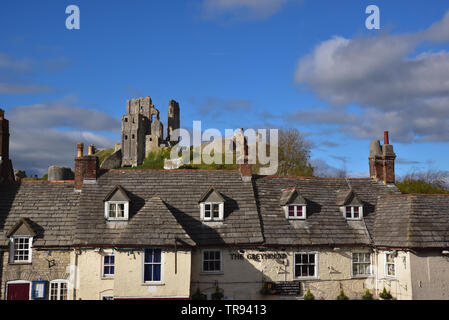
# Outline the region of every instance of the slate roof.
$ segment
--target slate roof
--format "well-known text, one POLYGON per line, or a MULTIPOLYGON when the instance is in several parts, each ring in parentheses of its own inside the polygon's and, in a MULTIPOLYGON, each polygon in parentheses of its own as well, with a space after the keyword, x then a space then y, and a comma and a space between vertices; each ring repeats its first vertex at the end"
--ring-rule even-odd
POLYGON ((400 192, 394 187, 387 186, 370 179, 330 179, 323 178, 255 176, 255 187, 258 198, 258 202, 263 224, 265 238, 267 245, 368 245, 371 241, 368 230, 372 228, 374 211, 378 196, 392 194, 400 192), (294 187, 307 201, 307 219, 299 221, 285 219, 285 214, 279 205, 281 190, 294 187), (347 221, 339 209, 337 202, 337 196, 339 190, 352 189, 364 204, 364 221, 347 221))
POLYGON ((375 218, 373 237, 375 246, 396 247, 423 248, 449 248, 449 195, 412 195, 406 195, 386 196, 380 198, 375 218))
POLYGON ((449 195, 401 195, 396 186, 386 185, 370 179, 346 179, 291 177, 253 176, 253 182, 242 181, 239 171, 175 170, 111 170, 102 173, 95 183, 85 183, 81 193, 75 192, 73 182, 28 182, 0 185, 0 247, 8 246, 7 234, 19 226, 20 221, 25 221, 36 235, 34 245, 52 247, 78 245, 82 246, 111 245, 121 246, 174 245, 176 238, 189 245, 211 246, 222 245, 271 245, 275 246, 294 245, 302 246, 329 245, 373 245, 381 247, 410 248, 449 248, 449 195), (107 222, 104 217, 104 201, 106 196, 118 188, 130 199, 129 222, 107 222), (201 222, 198 198, 218 190, 225 203, 224 222, 201 222), (307 220, 287 220, 280 203, 291 200, 295 193, 307 203, 307 220), (364 219, 360 221, 347 221, 338 207, 342 200, 353 202, 355 197, 364 205, 364 219))
POLYGON ((174 244, 168 236, 173 230, 175 221, 182 227, 195 244, 199 245, 236 244, 251 244, 262 243, 263 238, 253 190, 250 182, 243 182, 238 171, 176 170, 110 170, 100 176, 95 184, 84 184, 80 199, 78 219, 76 225, 76 238, 75 243, 82 245, 95 244, 120 244, 120 245, 141 243, 144 238, 138 238, 137 234, 144 235, 147 231, 147 224, 142 221, 144 216, 154 220, 150 209, 146 207, 149 200, 155 196, 159 197, 165 204, 167 208, 157 213, 159 218, 173 219, 173 223, 159 223, 157 227, 160 244, 174 244), (117 184, 121 185, 131 199, 129 213, 130 219, 128 225, 133 228, 131 233, 118 224, 114 227, 105 220, 103 199, 117 184), (200 219, 200 208, 197 200, 213 185, 225 200, 224 211, 224 221, 203 223, 200 219))
POLYGON ((68 246, 72 244, 73 240, 73 234, 76 218, 79 194, 74 192, 74 182, 55 183, 40 181, 26 182, 0 185, 0 246, 7 246, 8 242, 7 233, 13 229, 22 218, 26 218, 32 229, 36 234, 33 246, 68 246))

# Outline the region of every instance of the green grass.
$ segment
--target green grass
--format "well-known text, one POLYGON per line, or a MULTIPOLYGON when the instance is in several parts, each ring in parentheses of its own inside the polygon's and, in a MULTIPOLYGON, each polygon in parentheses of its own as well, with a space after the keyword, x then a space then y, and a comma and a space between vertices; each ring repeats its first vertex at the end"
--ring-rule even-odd
POLYGON ((396 183, 396 185, 401 192, 404 193, 408 193, 429 194, 449 194, 449 190, 444 189, 425 182, 421 180, 406 180, 396 183))
POLYGON ((106 149, 102 150, 95 154, 99 159, 99 164, 101 165, 106 158, 107 157, 113 153, 114 153, 114 148, 108 148, 110 149, 106 149))

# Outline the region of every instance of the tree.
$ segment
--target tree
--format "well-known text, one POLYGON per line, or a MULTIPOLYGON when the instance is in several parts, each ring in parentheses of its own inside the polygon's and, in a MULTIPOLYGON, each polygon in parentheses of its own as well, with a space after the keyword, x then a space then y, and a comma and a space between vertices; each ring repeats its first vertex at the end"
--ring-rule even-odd
POLYGON ((426 194, 445 193, 449 193, 449 172, 445 171, 432 170, 428 169, 430 170, 419 172, 410 172, 403 176, 396 184, 400 191, 404 193, 422 193, 426 194))
POLYGON ((310 163, 310 152, 311 146, 309 142, 305 140, 303 135, 296 129, 281 129, 279 132, 278 155, 279 166, 278 168, 277 175, 284 176, 313 176, 313 169, 310 163))

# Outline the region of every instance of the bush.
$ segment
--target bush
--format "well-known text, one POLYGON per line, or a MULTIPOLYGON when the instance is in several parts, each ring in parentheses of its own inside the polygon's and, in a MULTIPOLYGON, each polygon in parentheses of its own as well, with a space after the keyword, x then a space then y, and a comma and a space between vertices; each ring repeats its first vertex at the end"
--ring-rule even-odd
POLYGON ((337 300, 349 300, 349 298, 345 295, 344 290, 341 290, 339 295, 337 296, 337 300))
POLYGON ((191 297, 191 300, 207 300, 207 296, 206 295, 201 293, 198 287, 196 291, 191 297))
POLYGON ((379 297, 385 300, 391 300, 392 298, 392 296, 388 290, 388 293, 386 289, 385 286, 383 290, 379 295, 379 297))
POLYGON ((304 300, 315 300, 315 299, 314 295, 310 292, 310 290, 309 288, 304 296, 304 300))
POLYGON ((216 290, 215 293, 212 294, 211 297, 212 300, 222 300, 224 296, 224 294, 223 294, 218 286, 216 286, 216 290))
POLYGON ((373 296, 368 289, 364 292, 366 293, 362 296, 362 300, 373 300, 373 296))

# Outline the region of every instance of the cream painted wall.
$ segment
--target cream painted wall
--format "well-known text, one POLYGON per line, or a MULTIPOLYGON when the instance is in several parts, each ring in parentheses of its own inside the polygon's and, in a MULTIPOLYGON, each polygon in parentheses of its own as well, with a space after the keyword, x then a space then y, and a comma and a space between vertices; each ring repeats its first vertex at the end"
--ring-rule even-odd
POLYGON ((202 256, 200 250, 196 250, 192 255, 192 283, 191 292, 194 293, 199 285, 201 291, 206 294, 214 293, 215 289, 215 283, 224 290, 224 295, 233 299, 281 299, 286 297, 274 295, 264 296, 259 293, 264 280, 269 281, 288 281, 299 280, 302 284, 304 291, 310 289, 317 299, 335 299, 341 289, 345 290, 346 295, 354 299, 360 299, 367 288, 373 288, 374 282, 372 277, 357 278, 352 276, 352 257, 351 252, 370 252, 366 249, 344 249, 337 251, 318 249, 304 249, 281 251, 268 250, 263 252, 256 250, 245 250, 243 260, 231 260, 231 253, 238 253, 238 249, 222 249, 223 265, 223 272, 219 274, 206 274, 201 271, 202 256), (318 278, 300 278, 294 279, 293 270, 293 260, 294 252, 318 252, 318 278), (258 261, 247 259, 248 254, 257 254, 260 253, 287 253, 287 266, 282 265, 282 260, 262 260, 258 261))
POLYGON ((78 257, 78 265, 77 270, 78 284, 78 288, 76 293, 77 299, 88 300, 96 300, 100 299, 101 294, 112 294, 116 298, 163 298, 172 297, 188 298, 190 291, 190 283, 191 255, 190 251, 177 250, 177 272, 175 275, 175 254, 174 250, 163 250, 162 259, 163 266, 162 271, 162 283, 157 285, 143 284, 143 251, 136 250, 132 252, 114 251, 115 259, 115 274, 113 279, 105 279, 101 277, 102 273, 102 255, 96 250, 83 251, 78 257))
POLYGON ((413 292, 413 299, 425 300, 430 299, 449 300, 449 256, 445 255, 442 255, 441 250, 438 251, 422 253, 410 253, 411 269, 411 280, 413 292))
POLYGON ((408 300, 412 299, 411 271, 410 260, 410 253, 407 251, 397 251, 397 256, 395 260, 395 264, 396 276, 394 277, 386 276, 386 269, 385 265, 386 259, 386 253, 390 251, 378 251, 376 255, 375 254, 374 270, 377 280, 375 286, 377 294, 378 294, 382 291, 384 287, 391 293, 394 299, 403 300, 408 300))

